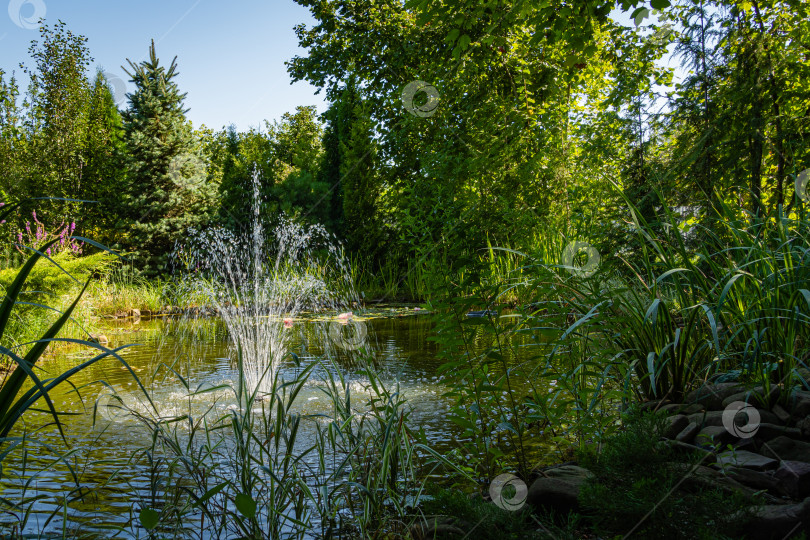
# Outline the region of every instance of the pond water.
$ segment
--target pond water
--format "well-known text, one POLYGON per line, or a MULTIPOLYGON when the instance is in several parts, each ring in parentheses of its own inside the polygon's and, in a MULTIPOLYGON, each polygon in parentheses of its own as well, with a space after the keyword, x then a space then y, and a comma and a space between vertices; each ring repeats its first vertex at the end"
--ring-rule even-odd
MULTIPOLYGON (((104 359, 72 378, 72 385, 64 384, 52 396, 57 410, 70 414, 62 418, 68 450, 46 414, 28 413, 14 435, 32 437, 25 454, 19 447, 4 460, 2 479, 2 497, 8 500, 42 497, 33 504, 22 534, 34 537, 44 533, 108 537, 119 527, 118 537, 130 537, 136 530, 137 512, 149 487, 149 470, 143 459, 130 460, 133 451, 149 447, 151 431, 135 415, 164 418, 184 414, 217 418, 238 405, 232 391, 223 389, 191 397, 187 388, 196 389, 236 385, 238 377, 225 326, 215 318, 213 319, 113 321, 105 331, 111 348, 134 344, 119 353, 143 383, 153 401, 149 404, 128 370, 115 358, 104 359), (66 454, 62 461, 37 445, 45 444, 66 454), (127 408, 123 410, 112 395, 113 389, 127 408), (77 499, 65 504, 65 497, 77 499)), ((431 446, 441 449, 453 448, 459 430, 447 420, 448 402, 441 395, 448 390, 438 372, 437 346, 430 341, 431 323, 426 313, 407 306, 386 306, 365 313, 350 324, 363 324, 366 339, 363 351, 370 353, 381 376, 388 385, 399 384, 400 394, 409 404, 411 428, 424 431, 431 446)), ((288 323, 293 334, 292 348, 304 365, 326 353, 334 356, 358 402, 363 400, 368 380, 362 372, 356 351, 339 347, 324 348, 317 340, 323 336, 324 317, 304 316, 288 323)), ((322 366, 313 372, 296 400, 296 411, 306 415, 332 413, 331 403, 322 388, 329 375, 322 366)), ((46 360, 41 377, 53 376, 95 355, 90 349, 62 349, 46 360)), ((293 376, 300 367, 289 357, 280 368, 282 376, 293 376)), ((312 440, 314 426, 303 423, 303 441, 312 440)), ((19 515, 8 511, 0 519, 0 523, 18 522, 19 515)), ((325 319, 334 326, 336 313, 325 319)))

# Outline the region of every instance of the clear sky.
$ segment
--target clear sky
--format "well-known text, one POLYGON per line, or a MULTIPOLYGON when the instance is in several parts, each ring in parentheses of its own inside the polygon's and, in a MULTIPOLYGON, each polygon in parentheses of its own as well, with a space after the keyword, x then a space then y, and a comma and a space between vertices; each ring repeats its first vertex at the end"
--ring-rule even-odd
MULTIPOLYGON (((265 120, 276 120, 299 105, 315 105, 320 113, 325 110, 324 92, 315 96, 315 88, 304 82, 292 84, 283 62, 305 51, 298 47, 293 27, 299 23, 314 24, 309 11, 290 0, 242 0, 236 3, 217 0, 140 0, 133 2, 118 0, 0 0, 0 67, 9 72, 15 69, 23 92, 27 87, 27 81, 19 68, 20 61, 33 65, 27 53, 31 40, 38 37, 37 20, 43 15, 49 25, 63 20, 71 31, 88 37, 88 45, 94 60, 92 72, 101 67, 117 88, 124 107, 122 85, 127 84, 126 92, 134 90, 121 66, 127 66, 126 58, 136 62, 145 59, 151 38, 155 39, 158 56, 166 65, 177 55, 179 71, 178 83, 182 91, 187 92, 186 105, 189 117, 197 127, 203 124, 216 130, 233 123, 240 131, 255 127, 262 128, 265 120)), ((625 24, 631 25, 629 14, 615 11, 610 15, 625 24)))
MULTIPOLYGON (((35 16, 43 12, 48 25, 63 20, 70 30, 87 37, 90 52, 94 59, 92 74, 97 66, 126 82, 129 92, 132 87, 122 69, 128 59, 139 61, 145 59, 151 38, 155 39, 158 56, 166 66, 176 54, 179 70, 178 83, 182 91, 188 93, 185 103, 195 127, 203 123, 214 130, 233 123, 240 130, 263 126, 264 119, 273 120, 300 105, 316 105, 320 113, 326 109, 324 94, 315 95, 315 88, 301 81, 292 85, 283 62, 304 51, 298 48, 293 28, 298 23, 313 24, 309 11, 290 0, 245 0, 238 2, 215 0, 140 0, 132 2, 117 0, 0 0, 0 67, 7 72, 15 71, 19 79, 25 79, 18 66, 21 61, 32 65, 27 51, 32 39, 38 38, 35 16)), ((26 79, 21 90, 26 91, 26 79)))

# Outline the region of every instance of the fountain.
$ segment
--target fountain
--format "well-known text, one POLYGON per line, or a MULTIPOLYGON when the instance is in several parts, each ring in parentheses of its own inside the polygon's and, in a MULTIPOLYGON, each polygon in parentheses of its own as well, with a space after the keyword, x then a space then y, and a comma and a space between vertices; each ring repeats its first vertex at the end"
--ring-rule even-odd
MULTIPOLYGON (((341 247, 321 225, 303 226, 282 215, 271 242, 266 241, 260 213, 260 174, 253 172, 252 225, 241 237, 223 228, 214 228, 190 234, 190 244, 184 252, 184 266, 200 269, 193 281, 194 288, 204 296, 227 327, 234 355, 241 346, 242 364, 247 391, 261 395, 271 391, 281 361, 290 349, 295 320, 304 311, 313 313, 346 312, 354 306, 359 306, 359 299, 352 286, 349 267, 341 247)), ((349 342, 352 348, 358 348, 365 335, 363 326, 356 332, 361 338, 348 342, 333 328, 321 328, 319 334, 326 353, 330 344, 344 345, 349 342)), ((351 318, 349 313, 344 313, 342 323, 346 325, 351 318)))

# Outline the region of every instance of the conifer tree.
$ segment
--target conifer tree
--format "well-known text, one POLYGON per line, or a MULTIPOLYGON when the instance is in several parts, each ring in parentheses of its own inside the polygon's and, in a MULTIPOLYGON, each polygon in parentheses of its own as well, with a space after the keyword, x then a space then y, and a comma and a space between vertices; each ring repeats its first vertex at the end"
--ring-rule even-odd
POLYGON ((194 212, 195 190, 189 179, 199 177, 196 171, 186 171, 187 156, 194 153, 192 130, 185 116, 184 101, 186 94, 179 91, 175 78, 178 74, 176 56, 167 69, 160 64, 153 41, 150 47, 148 59, 137 64, 128 60, 130 69, 124 69, 137 89, 128 95, 129 107, 123 114, 123 139, 126 149, 126 178, 120 207, 123 219, 119 221, 125 248, 129 249, 141 270, 151 274, 164 270, 175 241, 190 227, 199 225, 206 217, 204 212, 194 212))

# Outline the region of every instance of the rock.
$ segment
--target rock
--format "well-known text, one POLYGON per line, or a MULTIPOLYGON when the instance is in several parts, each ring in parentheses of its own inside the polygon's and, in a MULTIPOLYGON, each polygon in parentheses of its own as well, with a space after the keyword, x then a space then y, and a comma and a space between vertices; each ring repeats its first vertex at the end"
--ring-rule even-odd
POLYGON ((810 443, 796 440, 785 436, 780 436, 763 444, 761 451, 763 455, 779 460, 802 461, 810 459, 810 443))
POLYGON ((756 432, 754 436, 760 440, 769 441, 780 436, 785 436, 793 438, 801 438, 801 431, 797 428, 793 428, 766 423, 760 423, 757 428, 756 432))
POLYGON ((810 438, 810 416, 799 421, 796 425, 797 429, 799 429, 800 433, 803 438, 810 438))
POLYGON ((661 407, 671 403, 669 400, 651 400, 641 404, 640 407, 643 410, 657 410, 661 407))
POLYGON ((706 465, 710 465, 716 462, 716 455, 711 451, 688 443, 675 440, 668 440, 664 442, 675 450, 684 452, 695 453, 701 456, 700 463, 706 465))
POLYGON ((801 418, 806 417, 810 415, 810 398, 800 398, 795 401, 793 406, 792 413, 793 417, 797 418, 801 418))
POLYGON ((684 474, 683 487, 690 492, 719 489, 727 494, 737 493, 743 496, 747 499, 752 499, 756 491, 741 484, 735 480, 725 475, 721 472, 702 465, 695 466, 685 463, 670 463, 669 465, 678 472, 684 474))
POLYGON ((701 429, 696 437, 696 443, 701 444, 715 446, 719 445, 724 446, 737 440, 737 438, 722 426, 708 426, 701 429))
POLYGON ((141 313, 140 309, 136 308, 134 308, 129 311, 129 316, 133 317, 134 318, 139 318, 141 317, 141 313))
POLYGON ((800 503, 789 505, 767 505, 754 509, 753 514, 746 528, 747 538, 754 540, 787 539, 789 535, 804 532, 810 532, 810 497, 800 503))
POLYGON ((746 486, 756 490, 766 490, 772 494, 777 495, 782 495, 783 493, 779 488, 779 482, 773 477, 774 471, 757 471, 752 469, 740 467, 729 466, 724 468, 724 471, 727 476, 746 486))
POLYGON ((791 421, 791 416, 784 408, 777 404, 772 407, 771 411, 775 414, 782 424, 787 424, 791 421))
POLYGON ((778 398, 779 394, 779 387, 773 387, 767 394, 762 386, 758 386, 753 389, 736 393, 726 397, 722 401, 722 406, 727 407, 732 403, 739 401, 757 406, 761 406, 772 402, 778 398))
POLYGON ((543 471, 545 475, 551 478, 557 478, 566 480, 573 479, 576 481, 583 481, 594 476, 592 472, 582 467, 574 465, 565 465, 556 467, 543 471))
POLYGON ((680 414, 689 415, 704 412, 705 408, 702 404, 696 403, 690 403, 692 404, 687 404, 683 406, 683 407, 679 412, 680 414))
POLYGON ((724 468, 727 466, 734 466, 740 468, 745 468, 759 470, 775 469, 780 464, 777 460, 748 451, 741 450, 721 452, 717 456, 717 464, 724 468))
POLYGON ((91 334, 89 339, 88 341, 102 345, 106 345, 110 342, 107 336, 102 334, 91 334))
POLYGON ((573 511, 579 511, 579 506, 577 500, 581 485, 585 480, 575 480, 571 478, 550 478, 542 477, 535 480, 529 488, 527 496, 527 503, 537 511, 546 511, 551 510, 559 514, 567 514, 573 511))
POLYGON ((700 426, 695 422, 690 422, 675 438, 676 441, 684 442, 687 443, 692 442, 700 430, 700 426))
MULTIPOLYGON (((779 468, 774 472, 774 477, 779 483, 781 492, 795 499, 802 499, 810 495, 810 463, 798 461, 781 461, 779 468)), ((810 460, 810 455, 806 457, 810 460)))
POLYGON ((670 403, 660 406, 658 410, 665 413, 670 414, 678 413, 679 409, 683 407, 683 404, 679 403, 670 403))
POLYGON ((739 392, 745 388, 738 383, 731 382, 727 383, 719 383, 717 384, 705 383, 699 388, 688 393, 684 400, 689 403, 698 403, 703 405, 708 409, 718 409, 722 408, 722 400, 729 396, 739 392))
POLYGON ((685 428, 690 424, 689 419, 683 415, 676 415, 667 418, 668 425, 666 426, 662 435, 668 439, 673 439, 685 428))
MULTIPOLYGON (((697 423, 703 427, 708 426, 724 426, 723 418, 726 413, 725 411, 709 411, 704 413, 698 413, 689 415, 689 420, 697 423)), ((761 423, 782 424, 775 414, 769 411, 762 409, 756 409, 760 417, 759 422, 761 423)), ((746 417, 742 417, 738 420, 744 420, 746 417)))
POLYGON ((437 538, 467 538, 473 527, 471 524, 449 516, 426 516, 418 522, 412 525, 409 530, 410 537, 416 540, 425 540, 437 538))

